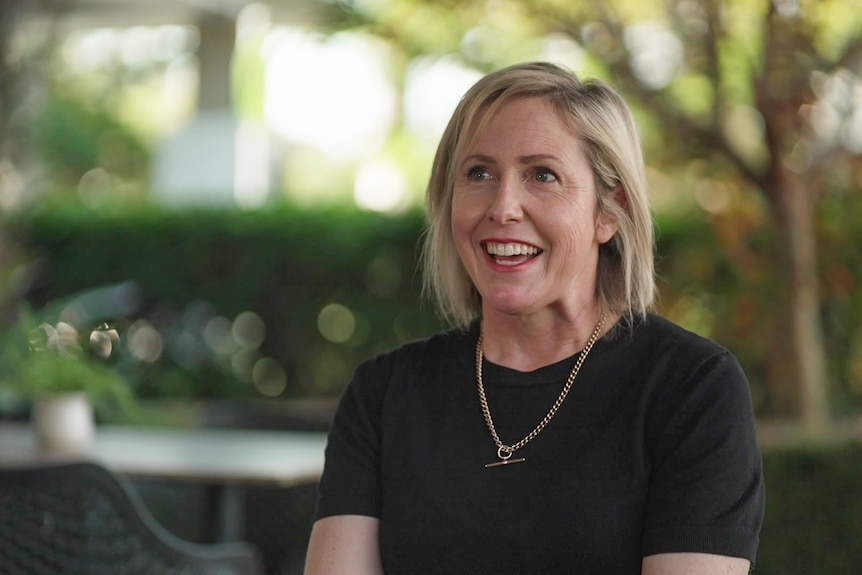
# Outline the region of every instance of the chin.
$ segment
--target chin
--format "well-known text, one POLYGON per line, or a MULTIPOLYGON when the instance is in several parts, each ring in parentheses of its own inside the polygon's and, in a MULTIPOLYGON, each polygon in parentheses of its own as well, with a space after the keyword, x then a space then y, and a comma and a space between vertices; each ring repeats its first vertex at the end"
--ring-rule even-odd
POLYGON ((520 315, 530 313, 535 311, 532 307, 535 301, 534 299, 521 296, 517 297, 510 295, 503 296, 497 295, 498 296, 483 297, 483 312, 490 312, 511 315, 520 315))

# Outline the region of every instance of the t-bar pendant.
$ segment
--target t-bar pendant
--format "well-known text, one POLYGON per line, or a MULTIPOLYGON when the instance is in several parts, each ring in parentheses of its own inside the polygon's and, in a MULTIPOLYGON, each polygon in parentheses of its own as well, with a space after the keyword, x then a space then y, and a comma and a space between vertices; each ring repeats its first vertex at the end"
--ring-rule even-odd
POLYGON ((488 463, 483 467, 488 468, 524 462, 526 458, 518 458, 512 459, 513 451, 506 449, 506 446, 500 446, 498 449, 497 455, 500 461, 488 463))

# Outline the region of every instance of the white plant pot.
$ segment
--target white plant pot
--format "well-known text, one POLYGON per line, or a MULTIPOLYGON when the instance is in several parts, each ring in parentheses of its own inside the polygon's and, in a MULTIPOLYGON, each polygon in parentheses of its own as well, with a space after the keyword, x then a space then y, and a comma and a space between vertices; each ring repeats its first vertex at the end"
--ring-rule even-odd
POLYGON ((95 436, 95 421, 92 403, 85 392, 73 392, 39 398, 33 405, 32 422, 39 449, 42 453, 61 454, 81 453, 89 447, 95 436))

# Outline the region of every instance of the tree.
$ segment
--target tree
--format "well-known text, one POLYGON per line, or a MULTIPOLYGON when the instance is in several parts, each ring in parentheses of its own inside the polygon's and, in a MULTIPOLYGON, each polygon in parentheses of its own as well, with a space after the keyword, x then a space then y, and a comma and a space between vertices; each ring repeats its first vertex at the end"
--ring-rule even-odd
POLYGON ((696 165, 702 201, 720 192, 737 199, 734 208, 714 211, 712 221, 730 264, 740 276, 764 275, 766 285, 755 306, 739 304, 732 312, 740 330, 748 330, 746 341, 762 347, 771 413, 798 418, 810 432, 822 431, 830 421, 829 382, 822 318, 818 248, 818 201, 832 189, 851 189, 862 159, 862 107, 858 95, 862 81, 862 19, 854 0, 610 0, 605 2, 544 0, 509 1, 501 0, 396 0, 348 9, 339 25, 365 29, 393 40, 409 54, 456 52, 474 66, 486 69, 536 56, 536 38, 563 37, 585 54, 579 68, 608 78, 631 101, 651 143, 650 164, 681 181, 696 165), (763 217, 743 217, 746 211, 762 211, 763 217))
MULTIPOLYGON (((22 80, 25 75, 25 66, 21 59, 13 58, 11 41, 14 30, 23 16, 27 7, 26 0, 6 0, 0 11, 0 215, 4 214, 8 205, 14 202, 21 186, 19 169, 26 152, 25 146, 26 138, 22 137, 23 127, 27 123, 15 118, 20 111, 23 98, 21 92, 22 80)), ((12 320, 19 295, 15 280, 9 272, 19 264, 22 256, 16 246, 6 237, 5 230, 0 230, 0 314, 0 329, 12 320)))
MULTIPOLYGON (((25 3, 21 0, 10 0, 5 2, 3 8, 0 12, 0 168, 11 165, 12 157, 17 155, 14 144, 13 113, 19 105, 20 98, 16 91, 19 87, 22 73, 21 66, 13 62, 10 53, 12 48, 10 40, 13 36, 13 31, 24 11, 25 3)), ((4 180, 3 175, 3 170, 0 170, 0 195, 3 195, 4 180)))

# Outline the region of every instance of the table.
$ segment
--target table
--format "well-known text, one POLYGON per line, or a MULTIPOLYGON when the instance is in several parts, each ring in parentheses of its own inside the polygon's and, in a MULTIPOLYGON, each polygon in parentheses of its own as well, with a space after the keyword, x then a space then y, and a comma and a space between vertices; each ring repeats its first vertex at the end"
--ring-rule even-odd
POLYGON ((215 523, 213 538, 220 541, 238 540, 242 538, 245 513, 244 506, 244 488, 250 486, 290 487, 318 481, 323 469, 326 434, 315 432, 270 431, 196 428, 190 429, 159 428, 99 425, 94 442, 84 453, 77 455, 48 455, 40 453, 29 425, 20 423, 0 423, 0 467, 35 465, 49 461, 76 459, 91 459, 103 464, 113 472, 132 478, 191 482, 206 485, 210 493, 212 515, 215 523))

